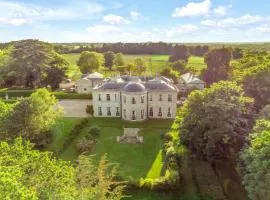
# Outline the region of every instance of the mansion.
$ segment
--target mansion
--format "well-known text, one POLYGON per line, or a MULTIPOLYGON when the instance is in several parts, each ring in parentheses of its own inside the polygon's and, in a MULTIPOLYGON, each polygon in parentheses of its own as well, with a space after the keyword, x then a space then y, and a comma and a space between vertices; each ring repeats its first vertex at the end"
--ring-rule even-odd
POLYGON ((94 116, 97 117, 118 117, 130 121, 142 121, 148 119, 172 119, 176 117, 177 97, 178 91, 171 80, 164 77, 155 78, 139 77, 123 76, 107 79, 97 85, 92 89, 94 116))

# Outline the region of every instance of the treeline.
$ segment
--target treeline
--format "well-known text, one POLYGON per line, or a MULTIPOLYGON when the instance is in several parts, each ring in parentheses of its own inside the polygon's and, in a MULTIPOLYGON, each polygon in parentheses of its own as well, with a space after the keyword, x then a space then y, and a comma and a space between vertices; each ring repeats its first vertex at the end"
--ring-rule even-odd
POLYGON ((69 45, 63 44, 57 44, 55 45, 55 49, 57 52, 65 54, 70 53, 80 53, 84 51, 94 51, 99 53, 103 53, 109 51, 111 51, 115 53, 132 54, 171 54, 178 48, 186 48, 191 55, 198 56, 202 56, 206 54, 209 50, 209 46, 205 45, 200 45, 190 46, 177 44, 158 42, 160 43, 115 43, 93 44, 87 44, 89 45, 81 44, 67 44, 69 45))

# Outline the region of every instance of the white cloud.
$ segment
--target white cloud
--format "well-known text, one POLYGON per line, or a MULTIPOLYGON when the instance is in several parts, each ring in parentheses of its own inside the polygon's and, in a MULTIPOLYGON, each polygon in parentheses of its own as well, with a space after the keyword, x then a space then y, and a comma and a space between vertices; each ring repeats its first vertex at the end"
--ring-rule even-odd
POLYGON ((233 7, 230 5, 226 6, 222 5, 220 6, 219 6, 213 10, 213 13, 218 16, 223 16, 227 15, 228 10, 233 7))
POLYGON ((116 15, 112 14, 109 14, 103 17, 103 21, 109 24, 114 25, 130 24, 131 23, 130 21, 126 19, 121 16, 116 15))
POLYGON ((136 11, 131 11, 130 14, 131 19, 134 20, 138 20, 138 19, 141 15, 142 14, 136 11))
POLYGON ((256 30, 262 33, 270 33, 270 26, 267 24, 266 24, 256 27, 256 30))
POLYGON ((94 26, 91 26, 86 29, 87 31, 87 32, 96 34, 97 32, 98 34, 103 33, 101 34, 106 33, 119 32, 120 30, 120 28, 116 26, 110 25, 98 25, 94 26))
POLYGON ((175 9, 172 15, 172 17, 185 17, 200 16, 204 16, 209 14, 211 10, 211 0, 205 0, 203 1, 198 3, 196 2, 191 2, 182 7, 178 8, 175 9))
POLYGON ((239 17, 235 17, 237 18, 230 17, 218 20, 204 20, 200 22, 200 24, 205 26, 212 27, 224 27, 222 28, 231 27, 238 27, 253 24, 261 22, 265 20, 267 20, 268 19, 258 15, 247 15, 249 14, 239 17))
POLYGON ((42 7, 37 5, 24 3, 12 2, 2 1, 0 0, 0 6, 1 10, 0 15, 0 20, 1 18, 0 24, 16 25, 16 26, 37 21, 44 20, 67 20, 65 19, 71 20, 81 18, 85 18, 100 12, 104 9, 103 6, 97 3, 91 3, 83 1, 79 2, 73 1, 66 5, 61 7, 42 7))
POLYGON ((190 24, 185 24, 187 25, 176 26, 178 27, 173 27, 165 32, 166 37, 170 37, 168 38, 174 37, 178 35, 181 35, 194 32, 195 31, 199 28, 195 26, 190 24))

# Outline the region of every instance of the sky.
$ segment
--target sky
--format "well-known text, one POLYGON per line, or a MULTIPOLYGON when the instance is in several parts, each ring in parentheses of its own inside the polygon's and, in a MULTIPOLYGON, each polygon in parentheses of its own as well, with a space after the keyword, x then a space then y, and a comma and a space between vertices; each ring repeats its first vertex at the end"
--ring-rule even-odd
POLYGON ((269 0, 196 0, 189 1, 187 0, 13 0, 9 1, 5 0, 0 0, 0 42, 6 42, 23 39, 37 39, 49 42, 157 42, 198 42, 202 43, 207 42, 270 42, 270 5, 269 0))

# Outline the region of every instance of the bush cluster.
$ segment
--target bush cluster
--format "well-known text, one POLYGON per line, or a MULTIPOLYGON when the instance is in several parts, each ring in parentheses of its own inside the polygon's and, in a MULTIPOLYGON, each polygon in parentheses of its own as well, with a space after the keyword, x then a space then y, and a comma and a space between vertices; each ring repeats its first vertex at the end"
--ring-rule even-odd
POLYGON ((62 147, 57 153, 61 154, 71 143, 72 141, 76 139, 77 135, 84 129, 89 122, 89 119, 86 118, 84 119, 78 124, 74 126, 72 130, 62 147))
MULTIPOLYGON (((54 94, 57 99, 92 99, 92 94, 80 94, 68 92, 52 92, 53 96, 54 94)), ((25 97, 29 97, 35 90, 8 90, 6 91, 0 91, 0 96, 1 98, 5 98, 7 92, 9 98, 25 97)))

